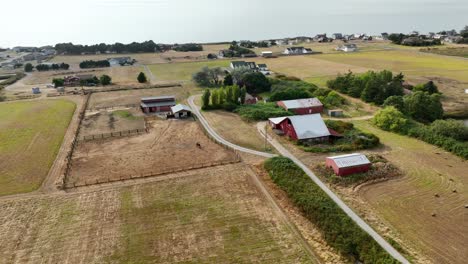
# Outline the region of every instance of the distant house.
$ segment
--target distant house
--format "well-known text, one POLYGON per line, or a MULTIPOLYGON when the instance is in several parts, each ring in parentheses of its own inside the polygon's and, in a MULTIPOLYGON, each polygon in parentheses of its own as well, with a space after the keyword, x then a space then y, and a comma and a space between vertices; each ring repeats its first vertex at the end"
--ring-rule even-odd
POLYGON ((313 52, 311 51, 313 50, 298 46, 296 47, 289 47, 284 50, 283 54, 288 55, 293 55, 308 54, 313 52))
POLYGON ((381 37, 383 40, 387 40, 389 36, 389 34, 385 32, 383 32, 382 34, 381 32, 381 37))
POLYGON ((250 105, 252 104, 256 104, 259 100, 259 98, 257 97, 255 97, 248 93, 246 93, 246 95, 245 99, 244 104, 250 105))
POLYGON ((331 157, 326 157, 326 166, 333 169, 336 175, 343 176, 352 174, 365 172, 369 170, 371 166, 371 163, 364 154, 355 153, 353 154, 343 155, 331 157))
POLYGON ((262 72, 263 71, 269 71, 269 70, 266 64, 258 64, 257 66, 258 70, 262 72))
POLYGON ((265 58, 273 57, 273 52, 271 51, 262 51, 261 54, 262 57, 267 57, 265 58))
POLYGON ((171 110, 172 116, 173 114, 175 118, 186 118, 191 116, 192 112, 191 108, 189 106, 181 104, 178 104, 172 107, 171 106, 171 110))
POLYGON ((88 74, 84 74, 86 75, 77 75, 65 76, 64 79, 64 86, 80 86, 82 80, 88 80, 94 78, 94 75, 88 74))
POLYGON ((336 50, 340 51, 349 52, 353 52, 357 51, 357 45, 355 44, 343 44, 345 45, 341 45, 336 48, 336 50))
POLYGON ((343 34, 341 33, 335 33, 333 34, 332 35, 332 39, 336 40, 343 39, 343 34))
POLYGON ((300 99, 292 100, 278 101, 277 104, 278 106, 283 108, 288 111, 291 111, 299 115, 304 115, 308 114, 321 113, 323 110, 323 105, 318 98, 308 98, 306 99, 300 99))
POLYGON ((141 98, 141 101, 140 106, 142 110, 144 113, 163 112, 170 112, 173 110, 170 108, 176 105, 175 98, 174 96, 159 96, 157 97, 145 97, 141 98))
POLYGON ((35 94, 40 94, 41 92, 39 87, 33 87, 32 89, 32 93, 35 94))
POLYGON ((327 128, 327 127, 320 115, 321 114, 311 114, 309 115, 300 115, 283 117, 271 118, 269 120, 271 127, 275 130, 287 136, 292 139, 307 142, 328 141, 335 137, 340 137, 341 135, 327 128))
POLYGON ((223 58, 227 56, 225 55, 232 53, 230 52, 232 51, 228 50, 224 49, 226 50, 221 50, 218 52, 218 56, 219 58, 223 58))
POLYGON ((314 40, 321 43, 322 42, 329 42, 329 40, 326 34, 317 34, 314 38, 314 40))
POLYGON ((255 62, 237 61, 233 61, 230 63, 230 67, 233 69, 237 69, 244 68, 254 70, 258 69, 257 68, 257 66, 255 62))
POLYGON ((135 61, 130 58, 132 57, 116 57, 114 58, 108 58, 108 63, 109 61, 110 66, 127 65, 132 65, 134 62, 135 61))

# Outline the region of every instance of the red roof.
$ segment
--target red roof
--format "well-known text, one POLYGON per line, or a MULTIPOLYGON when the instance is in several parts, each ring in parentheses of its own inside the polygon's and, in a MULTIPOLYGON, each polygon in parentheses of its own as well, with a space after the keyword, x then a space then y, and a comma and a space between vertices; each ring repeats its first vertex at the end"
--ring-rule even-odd
POLYGON ((340 137, 341 137, 343 136, 334 130, 330 128, 328 128, 329 132, 330 132, 331 136, 340 137))

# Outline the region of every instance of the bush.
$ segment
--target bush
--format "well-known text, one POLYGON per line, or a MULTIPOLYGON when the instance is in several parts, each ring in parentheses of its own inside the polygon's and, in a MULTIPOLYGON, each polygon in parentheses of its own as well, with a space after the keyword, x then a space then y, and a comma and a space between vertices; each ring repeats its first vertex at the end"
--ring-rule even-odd
POLYGON ((287 111, 282 108, 277 107, 275 103, 264 103, 266 104, 245 105, 239 106, 234 112, 238 113, 241 117, 246 119, 250 121, 264 120, 268 120, 268 118, 277 117, 288 116, 295 115, 291 112, 287 111))
POLYGON ((464 141, 468 140, 468 128, 464 125, 462 121, 452 120, 454 119, 450 119, 448 120, 437 120, 432 123, 429 127, 429 130, 433 133, 441 136, 450 137, 456 140, 459 140, 464 141))
POLYGON ((64 86, 64 79, 62 78, 55 78, 52 80, 52 84, 53 83, 55 88, 59 87, 64 86))
POLYGON ((191 43, 187 43, 189 44, 178 44, 174 45, 173 50, 182 52, 195 51, 203 51, 203 46, 199 44, 191 43))
POLYGON ((321 189, 295 164, 287 158, 283 157, 274 157, 266 161, 264 166, 272 179, 288 196, 296 206, 300 208, 305 217, 320 229, 326 242, 337 250, 351 262, 376 263, 398 263, 379 246, 375 240, 366 233, 334 203, 332 199, 321 189))
POLYGON ((99 82, 103 85, 110 85, 112 80, 112 78, 110 76, 106 75, 102 75, 99 80, 101 81, 99 82))
POLYGON ((382 129, 387 131, 400 132, 404 133, 407 129, 408 123, 408 119, 406 119, 404 115, 394 107, 390 106, 383 109, 379 110, 372 120, 373 124, 382 129))
POLYGON ((24 71, 27 72, 32 72, 33 68, 33 65, 30 63, 26 63, 24 67, 24 71))
POLYGON ((261 73, 259 72, 254 72, 252 73, 248 73, 244 75, 242 81, 245 86, 248 93, 255 94, 266 92, 270 91, 271 85, 267 77, 261 73))
POLYGON ((109 61, 105 60, 93 61, 95 60, 88 60, 81 62, 79 65, 79 67, 83 69, 86 68, 93 68, 106 67, 110 67, 110 65, 109 61))
POLYGON ((147 82, 147 78, 145 74, 142 72, 141 71, 137 77, 138 82, 141 83, 145 83, 147 82))

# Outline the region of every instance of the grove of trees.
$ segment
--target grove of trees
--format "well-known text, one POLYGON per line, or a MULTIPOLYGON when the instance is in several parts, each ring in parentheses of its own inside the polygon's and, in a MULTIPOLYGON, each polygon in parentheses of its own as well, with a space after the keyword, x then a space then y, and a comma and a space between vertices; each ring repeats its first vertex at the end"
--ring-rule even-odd
POLYGON ((57 70, 61 69, 62 70, 68 70, 70 66, 71 65, 64 63, 60 63, 62 64, 54 64, 50 65, 46 64, 39 64, 35 66, 36 70, 41 71, 57 70))
POLYGON ((76 45, 72 43, 60 43, 55 45, 55 48, 58 54, 63 54, 78 55, 84 53, 98 53, 96 52, 104 53, 108 52, 117 53, 130 53, 153 52, 157 52, 162 50, 161 45, 155 44, 151 39, 150 41, 140 42, 142 43, 134 42, 127 44, 118 43, 112 44, 107 44, 103 43, 92 45, 76 45))
POLYGON ((79 64, 79 66, 81 69, 90 68, 110 67, 110 64, 108 60, 100 60, 96 61, 92 60, 85 60, 79 64))
POLYGON ((186 44, 176 44, 173 46, 173 50, 178 51, 184 52, 193 51, 203 51, 203 46, 199 44, 193 43, 188 43, 186 44))

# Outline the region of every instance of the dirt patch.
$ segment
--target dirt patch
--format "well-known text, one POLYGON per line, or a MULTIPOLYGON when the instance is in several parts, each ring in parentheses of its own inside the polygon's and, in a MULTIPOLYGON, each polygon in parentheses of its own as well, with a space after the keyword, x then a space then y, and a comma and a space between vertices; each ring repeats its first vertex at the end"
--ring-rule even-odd
POLYGON ((188 169, 194 166, 207 165, 223 162, 233 162, 237 160, 236 154, 215 143, 206 137, 198 123, 192 120, 156 120, 149 123, 149 133, 133 137, 109 139, 97 141, 83 142, 79 144, 73 156, 71 173, 67 180, 67 183, 83 184, 85 182, 89 183, 99 181, 114 180, 124 178, 137 177, 147 174, 156 174, 173 170, 188 169), (201 148, 197 147, 196 142, 201 144, 201 148))
POLYGON ((83 120, 82 125, 80 132, 79 138, 82 139, 86 137, 94 136, 98 136, 102 134, 106 134, 125 131, 137 130, 145 130, 145 125, 144 116, 142 112, 138 109, 121 109, 123 110, 109 111, 87 112, 83 120))

